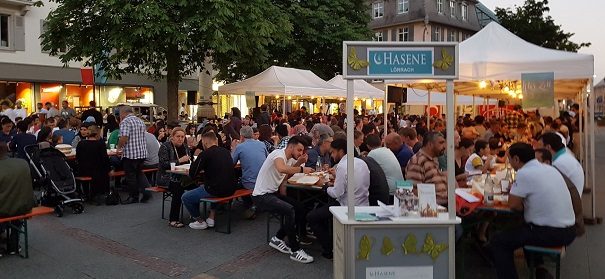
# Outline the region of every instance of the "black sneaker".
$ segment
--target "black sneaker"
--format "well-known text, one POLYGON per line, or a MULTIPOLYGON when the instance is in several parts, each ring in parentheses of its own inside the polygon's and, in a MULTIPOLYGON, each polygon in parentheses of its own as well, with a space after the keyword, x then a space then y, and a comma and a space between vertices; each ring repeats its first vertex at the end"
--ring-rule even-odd
POLYGON ((305 236, 297 236, 298 241, 300 245, 303 245, 307 246, 312 244, 313 242, 313 240, 305 236))
POLYGON ((333 252, 331 251, 327 252, 322 252, 322 254, 321 254, 324 258, 329 259, 331 259, 329 260, 333 259, 333 252))

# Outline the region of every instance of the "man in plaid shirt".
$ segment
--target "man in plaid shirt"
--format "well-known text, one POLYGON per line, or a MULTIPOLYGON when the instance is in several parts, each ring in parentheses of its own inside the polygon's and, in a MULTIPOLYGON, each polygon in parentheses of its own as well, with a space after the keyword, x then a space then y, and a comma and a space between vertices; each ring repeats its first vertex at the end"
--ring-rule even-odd
POLYGON ((517 105, 516 104, 513 111, 506 114, 504 120, 507 125, 512 129, 516 129, 520 127, 520 124, 524 124, 525 123, 525 119, 524 115, 520 112, 521 110, 521 106, 517 105))
POLYGON ((441 133, 435 132, 429 132, 424 137, 423 142, 423 146, 409 161, 406 167, 405 176, 407 180, 411 180, 415 185, 423 183, 435 185, 437 203, 441 205, 446 205, 448 201, 447 188, 447 174, 439 169, 438 157, 444 154, 446 147, 446 142, 444 137, 441 133))
MULTIPOLYGON (((147 157, 147 150, 145 137, 146 127, 143 121, 133 114, 133 110, 131 106, 122 106, 120 109, 120 135, 118 145, 118 149, 122 156, 123 167, 126 175, 126 182, 129 192, 129 198, 124 202, 125 204, 138 203, 139 199, 140 189, 144 189, 149 184, 146 177, 142 171, 144 161, 147 157)), ((143 197, 140 202, 145 202, 152 196, 148 193, 143 191, 143 197)))

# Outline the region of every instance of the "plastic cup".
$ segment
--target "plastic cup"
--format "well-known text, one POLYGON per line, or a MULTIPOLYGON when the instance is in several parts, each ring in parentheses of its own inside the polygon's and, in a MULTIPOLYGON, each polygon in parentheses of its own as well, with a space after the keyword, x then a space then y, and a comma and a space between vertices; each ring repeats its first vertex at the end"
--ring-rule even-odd
POLYGON ((110 149, 115 149, 115 144, 111 144, 109 145, 110 149))
POLYGON ((170 163, 171 171, 175 171, 176 169, 176 163, 172 162, 174 163, 170 163))

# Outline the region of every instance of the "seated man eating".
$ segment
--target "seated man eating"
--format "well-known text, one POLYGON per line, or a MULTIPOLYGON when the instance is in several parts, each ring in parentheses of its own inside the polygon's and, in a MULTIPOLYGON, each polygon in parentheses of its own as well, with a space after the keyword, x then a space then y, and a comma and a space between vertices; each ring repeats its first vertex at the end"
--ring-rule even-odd
POLYGON ((301 166, 307 161, 307 156, 304 152, 306 144, 305 140, 300 136, 295 136, 290 138, 285 148, 277 149, 269 154, 267 158, 264 162, 259 172, 252 196, 253 201, 259 210, 280 214, 284 217, 284 221, 277 234, 270 240, 269 245, 279 251, 289 255, 292 260, 303 263, 309 263, 313 262, 314 258, 301 249, 299 241, 297 239, 297 229, 303 229, 306 225, 306 212, 303 205, 298 201, 287 196, 285 183, 288 176, 300 172, 309 173, 314 172, 312 168, 301 166), (283 240, 287 236, 289 245, 283 240), (293 165, 290 160, 292 159, 297 160, 293 165))
POLYGON ((218 146, 218 139, 215 133, 211 131, 202 135, 202 142, 204 150, 191 166, 189 173, 190 177, 195 180, 200 174, 203 179, 203 184, 197 188, 187 192, 182 195, 182 202, 190 214, 196 221, 189 224, 189 228, 202 230, 214 226, 215 209, 211 207, 210 214, 206 220, 201 217, 199 204, 201 198, 216 197, 225 197, 230 196, 235 192, 234 169, 230 151, 225 148, 218 146))

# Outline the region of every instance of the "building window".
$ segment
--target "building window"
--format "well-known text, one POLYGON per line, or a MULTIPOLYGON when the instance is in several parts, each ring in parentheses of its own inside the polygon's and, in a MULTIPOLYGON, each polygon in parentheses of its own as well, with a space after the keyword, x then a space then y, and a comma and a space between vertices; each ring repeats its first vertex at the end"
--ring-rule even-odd
POLYGON ((9 48, 9 31, 10 15, 0 14, 0 48, 9 48))
POLYGON ((398 28, 398 41, 410 41, 409 32, 409 27, 398 28))
POLYGON ((444 13, 443 8, 444 0, 437 0, 437 10, 439 14, 443 14, 444 13))
POLYGON ((382 1, 378 2, 373 3, 373 18, 382 18, 384 15, 384 2, 382 1))
POLYGON ((398 14, 407 13, 408 13, 409 9, 409 0, 398 0, 398 14))
POLYGON ((383 41, 383 33, 381 32, 376 32, 374 37, 375 41, 383 41))
POLYGON ((461 6, 461 17, 463 21, 467 21, 468 17, 468 9, 467 4, 463 3, 461 6))
POLYGON ((441 27, 437 26, 433 26, 432 31, 433 29, 432 36, 432 41, 441 41, 441 27))
POLYGON ((456 5, 455 1, 451 0, 450 1, 450 13, 451 17, 456 17, 456 5))
POLYGON ((457 41, 456 34, 457 36, 457 32, 455 31, 448 31, 448 40, 449 42, 453 42, 457 41))

